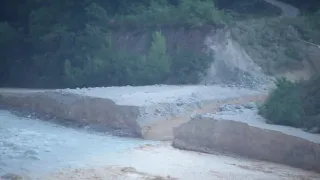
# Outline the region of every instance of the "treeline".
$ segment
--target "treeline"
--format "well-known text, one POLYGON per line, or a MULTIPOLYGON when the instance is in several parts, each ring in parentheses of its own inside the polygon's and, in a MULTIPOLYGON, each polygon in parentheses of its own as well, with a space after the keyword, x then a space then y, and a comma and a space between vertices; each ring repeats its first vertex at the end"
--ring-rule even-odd
POLYGON ((244 0, 240 2, 236 0, 112 0, 57 0, 53 1, 41 0, 12 0, 0 2, 0 86, 37 87, 48 87, 53 88, 62 87, 123 85, 127 84, 136 85, 159 83, 195 83, 199 77, 199 73, 204 72, 212 58, 200 52, 195 52, 191 49, 179 48, 168 56, 165 45, 157 45, 166 40, 156 31, 164 27, 172 27, 172 28, 201 26, 205 25, 216 26, 224 25, 229 17, 220 9, 241 13, 245 11, 257 13, 254 9, 269 9, 262 5, 260 0, 244 0), (112 31, 123 29, 130 31, 138 28, 143 29, 154 29, 157 38, 154 38, 148 54, 131 54, 115 47, 110 37, 112 31), (157 57, 155 50, 161 52, 165 57, 157 57))
POLYGON ((13 0, 0 2, 0 86, 33 87, 50 88, 84 86, 135 85, 162 83, 195 83, 208 66, 212 60, 211 56, 200 52, 196 52, 192 49, 177 48, 173 53, 167 54, 167 47, 162 43, 166 41, 160 30, 164 27, 177 28, 183 27, 188 28, 205 26, 219 27, 224 26, 230 19, 239 17, 243 18, 247 15, 256 15, 279 14, 279 9, 260 0, 130 0, 57 0, 53 1, 41 0, 13 0), (120 30, 118 29, 130 31, 137 29, 144 29, 153 30, 154 36, 147 54, 131 54, 121 49, 117 48, 111 40, 112 32, 120 30))
POLYGON ((94 0, 58 0, 54 1, 36 0, 14 0, 1 2, 3 8, 0 26, 0 51, 1 55, 0 76, 0 85, 5 86, 55 87, 96 86, 125 85, 136 85, 162 83, 195 83, 199 77, 200 72, 204 72, 212 58, 200 52, 195 52, 190 49, 177 49, 175 53, 168 55, 166 47, 165 39, 159 30, 163 27, 188 27, 206 24, 214 26, 223 24, 223 13, 216 9, 212 0, 108 0, 104 1, 94 0), (121 29, 131 30, 135 28, 154 28, 154 36, 147 54, 131 54, 115 47, 110 37, 112 32, 121 29), (186 62, 181 62, 182 58, 186 62))

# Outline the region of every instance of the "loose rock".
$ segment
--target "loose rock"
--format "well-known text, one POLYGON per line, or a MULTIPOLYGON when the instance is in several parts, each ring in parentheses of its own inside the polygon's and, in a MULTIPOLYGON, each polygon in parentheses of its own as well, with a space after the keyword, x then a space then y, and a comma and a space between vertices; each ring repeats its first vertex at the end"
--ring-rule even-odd
POLYGON ((256 109, 257 107, 255 103, 253 102, 251 102, 247 104, 246 103, 245 108, 250 109, 256 109))

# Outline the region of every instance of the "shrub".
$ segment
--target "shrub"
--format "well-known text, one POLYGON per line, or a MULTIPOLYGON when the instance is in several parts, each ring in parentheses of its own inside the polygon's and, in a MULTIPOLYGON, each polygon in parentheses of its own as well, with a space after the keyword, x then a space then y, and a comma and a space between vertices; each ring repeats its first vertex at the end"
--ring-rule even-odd
POLYGON ((301 82, 302 92, 302 97, 301 97, 305 113, 309 116, 313 116, 320 115, 320 76, 318 75, 314 75, 310 80, 303 82, 301 82))
POLYGON ((276 89, 270 93, 268 98, 264 104, 260 107, 259 112, 262 116, 266 118, 268 123, 276 124, 281 125, 286 125, 296 127, 302 127, 302 117, 304 117, 304 112, 300 98, 301 92, 299 87, 297 83, 293 83, 283 78, 276 80, 276 89))
POLYGON ((291 126, 295 127, 304 128, 311 131, 320 133, 320 76, 315 76, 309 80, 296 83, 291 82, 285 79, 277 79, 276 84, 277 86, 275 90, 271 92, 268 98, 263 105, 259 108, 259 112, 262 116, 266 118, 268 123, 291 126))

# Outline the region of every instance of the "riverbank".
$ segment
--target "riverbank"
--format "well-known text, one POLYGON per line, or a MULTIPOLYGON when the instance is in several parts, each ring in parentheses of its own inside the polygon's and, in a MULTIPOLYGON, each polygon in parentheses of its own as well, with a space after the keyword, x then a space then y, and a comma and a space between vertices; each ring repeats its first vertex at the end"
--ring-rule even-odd
POLYGON ((16 116, 6 111, 0 111, 0 117, 1 125, 0 130, 1 155, 0 174, 11 173, 27 176, 31 179, 65 180, 74 179, 93 180, 107 178, 111 177, 115 180, 131 180, 135 179, 154 180, 170 180, 177 179, 192 180, 200 178, 206 180, 210 180, 214 179, 221 180, 258 180, 264 180, 275 179, 279 180, 306 179, 314 180, 319 179, 320 175, 314 173, 281 165, 261 161, 249 160, 244 158, 232 157, 216 154, 209 154, 194 152, 183 151, 172 148, 168 142, 160 142, 110 136, 103 135, 82 130, 75 130, 40 120, 21 117, 16 116))

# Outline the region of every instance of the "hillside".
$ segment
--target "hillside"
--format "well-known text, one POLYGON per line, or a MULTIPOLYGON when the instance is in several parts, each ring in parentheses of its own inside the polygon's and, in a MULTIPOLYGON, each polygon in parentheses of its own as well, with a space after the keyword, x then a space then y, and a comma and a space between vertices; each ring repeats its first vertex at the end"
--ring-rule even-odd
POLYGON ((264 1, 257 0, 253 1, 245 0, 240 1, 204 0, 190 1, 192 0, 134 1, 107 1, 103 2, 94 0, 44 2, 36 0, 1 1, 1 9, 0 38, 0 47, 1 55, 0 82, 2 86, 53 88, 62 87, 163 84, 193 84, 199 82, 205 76, 208 69, 216 56, 203 51, 207 48, 203 42, 208 37, 212 36, 211 30, 226 29, 231 32, 232 37, 265 72, 270 75, 286 73, 288 69, 299 70, 306 56, 312 54, 314 50, 310 50, 309 45, 292 39, 297 38, 302 39, 315 43, 319 42, 319 35, 316 31, 319 29, 318 16, 311 11, 308 16, 303 16, 279 19, 280 9, 264 1))
POLYGON ((319 3, 315 0, 116 0, 58 0, 54 1, 36 0, 13 0, 0 2, 0 142, 1 146, 0 161, 0 179, 127 179, 170 180, 219 179, 223 180, 254 179, 301 179, 320 180, 320 78, 319 74, 320 66, 320 18, 319 3))

